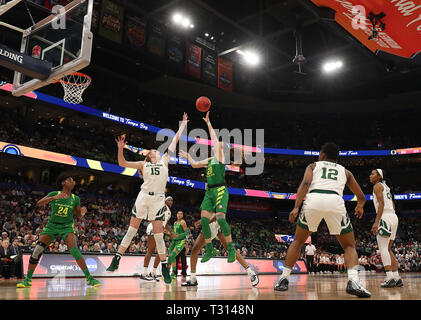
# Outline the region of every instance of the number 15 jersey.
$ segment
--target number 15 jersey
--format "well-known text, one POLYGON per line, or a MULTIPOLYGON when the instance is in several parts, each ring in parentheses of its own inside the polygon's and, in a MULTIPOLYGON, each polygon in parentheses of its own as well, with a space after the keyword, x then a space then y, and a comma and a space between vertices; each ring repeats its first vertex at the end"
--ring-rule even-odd
POLYGON ((331 162, 327 161, 318 161, 313 171, 313 177, 312 182, 309 189, 309 194, 311 191, 316 192, 319 190, 327 191, 331 191, 337 194, 342 197, 343 195, 343 191, 347 182, 346 172, 344 167, 336 163, 331 162))
POLYGON ((152 192, 156 194, 161 194, 165 193, 165 189, 168 178, 168 168, 165 164, 163 159, 161 158, 157 163, 145 162, 143 168, 142 173, 144 181, 141 186, 141 190, 145 192, 152 192))

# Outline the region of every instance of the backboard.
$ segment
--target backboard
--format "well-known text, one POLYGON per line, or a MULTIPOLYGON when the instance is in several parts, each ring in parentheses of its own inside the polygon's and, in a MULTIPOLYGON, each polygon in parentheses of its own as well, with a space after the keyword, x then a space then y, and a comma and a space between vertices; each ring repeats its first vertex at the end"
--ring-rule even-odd
POLYGON ((92 47, 93 36, 91 30, 91 22, 93 6, 93 0, 75 0, 64 6, 58 6, 54 7, 51 15, 24 31, 22 38, 20 52, 26 55, 52 63, 52 71, 50 76, 46 79, 42 80, 28 77, 15 70, 13 88, 13 96, 20 96, 56 81, 69 74, 79 71, 90 64, 92 47))

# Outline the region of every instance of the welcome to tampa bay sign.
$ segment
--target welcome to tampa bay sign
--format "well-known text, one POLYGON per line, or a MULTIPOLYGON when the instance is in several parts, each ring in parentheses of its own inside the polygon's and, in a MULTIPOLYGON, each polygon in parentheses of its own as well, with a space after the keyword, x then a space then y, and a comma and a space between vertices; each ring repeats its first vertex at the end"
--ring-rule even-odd
POLYGON ((350 33, 374 53, 378 53, 382 51, 405 58, 420 58, 421 54, 421 0, 314 0, 310 0, 316 5, 320 7, 327 7, 335 10, 335 21, 350 33), (378 36, 373 39, 369 40, 370 35, 373 33, 373 27, 371 22, 368 17, 370 13, 377 15, 384 12, 385 16, 380 20, 385 24, 385 28, 382 32, 377 24, 378 36))

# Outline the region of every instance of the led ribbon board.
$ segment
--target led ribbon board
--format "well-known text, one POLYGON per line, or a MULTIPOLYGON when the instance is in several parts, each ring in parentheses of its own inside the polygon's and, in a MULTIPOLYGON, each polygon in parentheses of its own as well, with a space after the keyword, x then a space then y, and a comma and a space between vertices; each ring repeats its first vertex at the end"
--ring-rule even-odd
MULTIPOLYGON (((99 161, 48 151, 9 143, 0 141, 0 152, 18 156, 23 156, 58 163, 103 171, 136 177, 140 177, 138 170, 130 168, 124 168, 117 165, 99 161)), ((296 193, 282 193, 267 191, 250 189, 234 188, 228 188, 231 195, 237 195, 264 198, 270 198, 282 200, 296 200, 296 193)), ((206 184, 203 182, 171 176, 168 176, 168 183, 203 190, 206 188, 206 184)), ((410 194, 403 194, 395 195, 395 200, 412 200, 421 199, 421 193, 412 193, 410 194)), ((346 201, 356 201, 355 195, 344 195, 343 198, 346 201)), ((364 195, 368 201, 373 199, 373 195, 364 195)))
MULTIPOLYGON (((141 122, 127 118, 103 112, 99 110, 78 104, 71 104, 67 103, 61 99, 35 91, 25 94, 25 96, 34 99, 36 99, 80 112, 101 118, 119 122, 119 123, 138 128, 147 131, 156 133, 161 130, 161 134, 165 134, 171 137, 175 134, 170 131, 166 131, 154 126, 141 122)), ((421 153, 421 147, 412 147, 410 148, 388 150, 356 150, 340 151, 340 156, 394 156, 421 153)), ((261 148, 246 146, 232 144, 232 146, 244 148, 245 151, 252 152, 263 152, 269 154, 307 156, 311 156, 315 157, 319 155, 319 151, 291 149, 269 148, 261 148)), ((212 141, 205 139, 200 139, 182 135, 180 139, 188 142, 207 145, 212 145, 212 141)), ((13 85, 0 81, 0 89, 10 92, 13 90, 13 85)), ((180 163, 184 162, 180 159, 180 163)))

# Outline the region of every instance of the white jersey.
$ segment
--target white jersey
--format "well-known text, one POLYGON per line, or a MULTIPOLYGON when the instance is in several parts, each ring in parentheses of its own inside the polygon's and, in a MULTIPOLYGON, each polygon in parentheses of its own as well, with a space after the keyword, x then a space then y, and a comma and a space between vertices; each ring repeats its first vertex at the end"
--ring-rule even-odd
MULTIPOLYGON (((164 229, 166 225, 170 219, 172 214, 170 208, 169 210, 168 206, 165 206, 164 218, 163 223, 163 225, 164 229)), ((153 235, 153 228, 152 223, 149 223, 147 227, 146 233, 149 237, 149 235, 153 235)))
MULTIPOLYGON (((387 213, 388 214, 395 214, 395 211, 392 199, 392 195, 390 191, 390 189, 386 184, 385 182, 380 182, 383 186, 383 193, 384 205, 384 209, 383 214, 387 213)), ((378 212, 378 208, 379 204, 378 200, 374 192, 373 193, 373 200, 376 212, 378 212)))
POLYGON ((156 194, 164 194, 168 178, 168 168, 165 164, 163 159, 161 159, 156 163, 154 164, 150 162, 145 162, 143 168, 142 173, 144 182, 141 186, 141 190, 145 192, 152 192, 156 194))
POLYGON ((345 186, 347 182, 346 172, 344 167, 336 163, 331 162, 327 161, 318 161, 313 171, 313 177, 311 185, 310 184, 309 192, 316 190, 331 191, 335 192, 342 197, 345 186))

